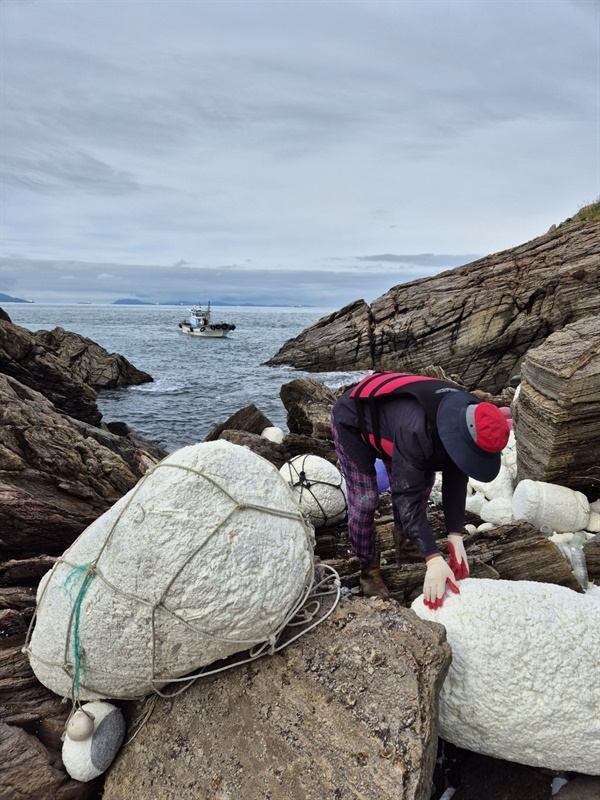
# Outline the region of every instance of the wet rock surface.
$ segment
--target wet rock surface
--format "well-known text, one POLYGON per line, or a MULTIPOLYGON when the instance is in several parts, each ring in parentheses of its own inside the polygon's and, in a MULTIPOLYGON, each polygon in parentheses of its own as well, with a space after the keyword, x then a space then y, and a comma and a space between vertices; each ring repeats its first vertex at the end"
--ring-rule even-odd
POLYGON ((36 341, 40 343, 62 363, 69 372, 77 377, 84 383, 96 390, 123 387, 151 382, 154 380, 151 375, 134 367, 126 358, 118 354, 108 352, 92 340, 75 333, 66 331, 59 326, 50 331, 40 330, 34 334, 36 341))

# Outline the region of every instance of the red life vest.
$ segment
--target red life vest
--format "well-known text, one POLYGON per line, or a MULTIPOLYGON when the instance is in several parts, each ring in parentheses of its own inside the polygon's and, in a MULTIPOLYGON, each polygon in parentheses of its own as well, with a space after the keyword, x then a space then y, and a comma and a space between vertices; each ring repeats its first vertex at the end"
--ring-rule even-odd
POLYGON ((380 399, 392 396, 415 398, 424 409, 429 425, 429 434, 438 439, 436 427, 437 414, 440 403, 449 392, 465 391, 453 383, 429 377, 402 373, 388 372, 384 373, 376 372, 363 379, 351 390, 350 395, 355 400, 358 419, 363 440, 381 453, 391 457, 394 443, 381 439, 376 402, 380 399), (368 401, 373 432, 369 433, 366 426, 363 403, 368 401))

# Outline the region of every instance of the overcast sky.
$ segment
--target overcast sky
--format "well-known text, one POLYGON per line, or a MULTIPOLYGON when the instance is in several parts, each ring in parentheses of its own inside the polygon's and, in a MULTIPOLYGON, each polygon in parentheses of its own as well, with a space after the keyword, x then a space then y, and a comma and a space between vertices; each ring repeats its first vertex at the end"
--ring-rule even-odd
POLYGON ((2 254, 0 292, 38 301, 107 301, 127 297, 156 301, 187 299, 341 306, 360 297, 369 301, 397 285, 533 239, 600 195, 600 3, 596 0, 342 0, 204 1, 200 0, 1 0, 2 254))

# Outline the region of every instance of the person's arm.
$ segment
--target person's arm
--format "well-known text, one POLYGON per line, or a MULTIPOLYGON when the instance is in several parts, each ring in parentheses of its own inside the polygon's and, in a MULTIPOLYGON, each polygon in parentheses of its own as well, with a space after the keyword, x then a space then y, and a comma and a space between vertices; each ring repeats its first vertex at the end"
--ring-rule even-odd
POLYGON ((469 576, 469 569, 467 557, 463 541, 467 483, 468 479, 467 475, 460 470, 453 465, 442 471, 442 502, 447 535, 447 543, 449 555, 449 566, 458 581, 469 576))

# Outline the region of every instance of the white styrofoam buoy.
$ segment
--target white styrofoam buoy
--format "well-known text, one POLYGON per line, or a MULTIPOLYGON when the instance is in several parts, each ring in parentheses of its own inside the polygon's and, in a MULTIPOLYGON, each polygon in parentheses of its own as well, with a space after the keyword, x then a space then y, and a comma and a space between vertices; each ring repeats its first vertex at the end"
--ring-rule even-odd
POLYGON ((345 518, 347 507, 345 480, 337 467, 322 457, 308 454, 296 456, 282 466, 279 472, 291 487, 303 512, 308 516, 316 529, 336 524, 345 518))
POLYGON ((263 429, 261 433, 261 437, 266 439, 271 442, 279 444, 282 442, 285 435, 283 430, 281 428, 274 426, 270 426, 263 429))
POLYGON ((143 696, 177 678, 258 644, 270 642, 311 587, 314 569, 311 526, 307 524, 290 487, 275 466, 246 448, 221 440, 186 447, 169 455, 111 508, 88 527, 40 582, 36 623, 26 651, 38 680, 57 694, 70 697, 75 689, 80 700, 129 699, 143 696))
POLYGON ((590 513, 589 502, 584 494, 563 486, 526 479, 517 484, 512 500, 514 519, 524 519, 540 529, 545 524, 557 532, 563 532, 583 530, 587 529, 590 513))
POLYGON ((470 478, 469 483, 473 489, 483 494, 487 500, 491 500, 502 497, 512 497, 514 490, 514 483, 510 469, 506 465, 501 465, 498 475, 491 481, 486 483, 470 478))
POLYGON ((509 523, 513 520, 513 512, 512 497, 506 497, 500 496, 485 502, 480 511, 480 518, 486 522, 490 522, 496 525, 501 525, 509 523))
POLYGON ((73 779, 83 782, 87 782, 99 776, 110 766, 122 743, 126 728, 122 713, 117 707, 107 702, 95 701, 84 705, 74 714, 68 725, 62 748, 62 759, 66 770, 73 779), (82 735, 85 729, 88 735, 82 735))
POLYGON ((516 481, 517 473, 517 448, 514 430, 511 429, 508 442, 501 455, 501 463, 508 468, 514 481, 516 481))
POLYGON ((467 495, 465 506, 466 510, 470 512, 479 516, 484 505, 488 502, 485 497, 481 492, 476 491, 469 495, 467 495))
POLYGON ((600 686, 595 678, 600 660, 600 590, 580 594, 562 586, 528 581, 512 581, 467 578, 460 582, 460 594, 448 594, 442 607, 434 611, 425 607, 422 595, 412 603, 412 608, 420 617, 443 624, 452 652, 452 662, 441 690, 439 710, 440 737, 460 747, 497 758, 553 770, 600 774, 600 717, 596 712, 600 702, 600 686))

